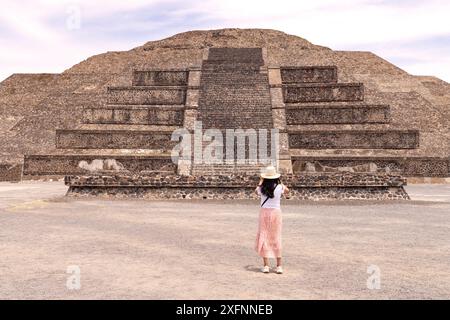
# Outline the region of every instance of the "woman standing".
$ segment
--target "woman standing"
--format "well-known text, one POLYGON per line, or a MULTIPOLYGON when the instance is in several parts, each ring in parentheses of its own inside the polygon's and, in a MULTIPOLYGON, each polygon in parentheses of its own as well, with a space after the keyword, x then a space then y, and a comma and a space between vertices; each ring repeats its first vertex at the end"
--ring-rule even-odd
POLYGON ((268 166, 261 175, 261 179, 259 184, 255 191, 261 198, 261 206, 259 218, 259 225, 255 248, 257 252, 263 259, 264 266, 261 272, 269 273, 269 258, 276 259, 277 264, 276 273, 280 274, 283 273, 281 262, 281 255, 282 245, 281 241, 282 219, 280 205, 280 201, 282 194, 287 194, 290 190, 280 182, 280 175, 273 166, 268 166))

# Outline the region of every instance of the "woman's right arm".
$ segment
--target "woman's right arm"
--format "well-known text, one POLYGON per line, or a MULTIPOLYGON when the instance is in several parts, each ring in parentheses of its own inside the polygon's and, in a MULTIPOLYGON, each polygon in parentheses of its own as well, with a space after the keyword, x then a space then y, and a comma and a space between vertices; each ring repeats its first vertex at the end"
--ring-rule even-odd
POLYGON ((258 195, 260 195, 260 189, 263 182, 263 181, 262 177, 259 182, 257 188, 256 186, 255 193, 258 195))

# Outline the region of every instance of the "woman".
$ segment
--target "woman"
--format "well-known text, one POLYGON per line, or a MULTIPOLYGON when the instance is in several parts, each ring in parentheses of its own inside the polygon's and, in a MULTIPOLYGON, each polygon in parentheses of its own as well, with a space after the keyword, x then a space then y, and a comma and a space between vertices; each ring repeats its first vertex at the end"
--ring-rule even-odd
POLYGON ((259 225, 255 248, 258 253, 263 259, 264 265, 262 271, 264 273, 269 273, 269 258, 276 258, 277 266, 276 273, 280 274, 283 273, 281 262, 281 254, 282 246, 281 241, 282 219, 280 207, 280 201, 282 194, 287 194, 290 190, 280 182, 280 175, 273 166, 268 166, 261 175, 261 179, 258 186, 255 191, 261 198, 261 206, 259 220, 259 225))

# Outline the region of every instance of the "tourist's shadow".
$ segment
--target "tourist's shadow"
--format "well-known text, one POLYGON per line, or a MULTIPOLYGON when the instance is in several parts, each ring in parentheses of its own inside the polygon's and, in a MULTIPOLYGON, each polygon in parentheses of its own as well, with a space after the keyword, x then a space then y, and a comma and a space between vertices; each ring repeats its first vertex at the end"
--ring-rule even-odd
POLYGON ((259 272, 257 273, 261 272, 261 268, 251 265, 248 265, 244 267, 247 271, 254 272, 259 272))

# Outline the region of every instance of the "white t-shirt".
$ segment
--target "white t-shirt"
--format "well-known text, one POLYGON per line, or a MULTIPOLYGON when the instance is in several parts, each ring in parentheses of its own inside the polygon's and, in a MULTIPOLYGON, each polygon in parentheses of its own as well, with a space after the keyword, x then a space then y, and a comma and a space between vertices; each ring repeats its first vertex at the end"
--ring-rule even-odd
MULTIPOLYGON (((275 187, 274 193, 274 197, 267 200, 262 207, 263 208, 274 208, 279 209, 280 207, 280 200, 283 193, 284 189, 283 185, 279 184, 275 187)), ((262 197, 261 198, 260 204, 262 205, 265 200, 266 200, 267 196, 261 193, 261 187, 258 187, 257 190, 258 194, 262 197)))

